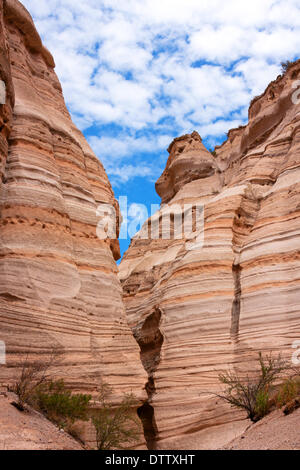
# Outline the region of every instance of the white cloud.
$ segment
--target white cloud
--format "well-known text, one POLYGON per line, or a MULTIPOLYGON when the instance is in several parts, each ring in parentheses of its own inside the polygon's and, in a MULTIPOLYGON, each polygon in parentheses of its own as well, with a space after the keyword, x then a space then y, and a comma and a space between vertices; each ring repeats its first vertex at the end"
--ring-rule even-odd
POLYGON ((244 78, 247 88, 252 89, 252 95, 256 95, 260 93, 262 89, 264 89, 266 82, 268 83, 275 79, 280 73, 280 66, 275 64, 268 64, 264 59, 258 58, 251 58, 241 62, 235 67, 235 71, 241 73, 244 78))
POLYGON ((145 153, 150 153, 154 151, 159 150, 163 147, 166 147, 173 137, 169 135, 165 135, 155 136, 150 139, 145 136, 141 137, 131 136, 124 134, 122 136, 112 137, 103 136, 103 137, 92 136, 88 138, 90 144, 94 151, 98 153, 101 158, 109 157, 110 160, 121 159, 132 155, 132 152, 144 154, 145 153))
POLYGON ((168 135, 152 136, 152 138, 131 136, 124 134, 122 136, 114 137, 103 136, 103 137, 92 136, 88 138, 89 143, 101 160, 113 184, 117 186, 121 184, 126 183, 131 179, 137 177, 146 177, 151 180, 157 178, 157 172, 160 173, 163 169, 159 161, 149 159, 149 155, 156 151, 160 152, 163 149, 167 148, 173 136, 168 135))
POLYGON ((253 0, 249 3, 238 0, 128 0, 124 3, 117 0, 51 0, 22 0, 33 16, 44 41, 54 56, 67 103, 76 123, 83 129, 93 126, 94 137, 89 138, 92 147, 103 160, 111 176, 124 182, 136 176, 152 178, 160 171, 160 165, 146 164, 136 157, 136 153, 161 152, 168 144, 167 139, 196 129, 211 142, 230 128, 245 122, 249 102, 253 96, 262 92, 268 83, 279 74, 281 61, 295 59, 300 49, 300 0, 253 0), (114 136, 108 125, 113 125, 116 130, 114 136))
POLYGON ((122 165, 116 166, 110 165, 106 166, 106 170, 110 178, 111 183, 116 186, 127 183, 131 179, 138 177, 149 177, 153 176, 153 170, 150 166, 142 165, 120 164, 122 165))
POLYGON ((214 25, 204 25, 200 30, 193 33, 190 38, 190 45, 189 52, 194 60, 201 60, 205 59, 211 61, 222 63, 229 63, 238 59, 245 51, 245 43, 249 38, 245 30, 240 27, 233 25, 228 25, 217 27, 212 26, 214 25))

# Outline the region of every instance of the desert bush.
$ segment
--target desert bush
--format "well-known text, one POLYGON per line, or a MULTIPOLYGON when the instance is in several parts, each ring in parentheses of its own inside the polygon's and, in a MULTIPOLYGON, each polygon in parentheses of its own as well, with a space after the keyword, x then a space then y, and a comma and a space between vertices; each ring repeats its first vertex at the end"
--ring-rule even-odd
POLYGON ((256 421, 267 415, 270 410, 271 406, 270 400, 270 396, 268 390, 266 389, 268 388, 260 390, 257 394, 255 404, 255 415, 256 421))
POLYGON ((24 411, 26 403, 32 404, 32 400, 35 394, 36 389, 49 380, 49 370, 54 366, 60 363, 62 356, 62 351, 58 348, 53 348, 50 353, 49 356, 39 361, 29 361, 28 354, 22 365, 21 374, 12 387, 12 391, 18 396, 18 400, 15 404, 19 410, 24 411))
POLYGON ((275 400, 277 407, 281 408, 293 400, 300 396, 300 378, 295 377, 297 378, 288 378, 279 386, 279 390, 275 396, 275 400))
POLYGON ((264 359, 261 353, 259 353, 259 371, 251 377, 248 375, 242 376, 230 371, 219 375, 219 381, 227 387, 223 394, 217 394, 217 396, 227 402, 232 406, 236 408, 240 408, 246 411, 248 417, 254 422, 256 422, 268 413, 270 409, 270 396, 273 391, 276 382, 289 368, 288 364, 282 359, 280 355, 274 359, 271 354, 264 359))
POLYGON ((89 417, 88 415, 89 407, 92 396, 84 394, 74 394, 69 390, 67 389, 63 380, 59 380, 55 381, 50 381, 39 386, 35 391, 35 396, 34 398, 36 406, 48 419, 56 423, 62 428, 67 428, 77 420, 88 421, 89 417))
POLYGON ((123 449, 125 445, 132 444, 137 441, 140 431, 140 424, 136 414, 137 398, 132 394, 125 394, 120 405, 115 406, 108 401, 112 391, 110 387, 105 384, 101 386, 99 399, 100 403, 100 408, 95 411, 92 420, 96 434, 97 450, 123 449))

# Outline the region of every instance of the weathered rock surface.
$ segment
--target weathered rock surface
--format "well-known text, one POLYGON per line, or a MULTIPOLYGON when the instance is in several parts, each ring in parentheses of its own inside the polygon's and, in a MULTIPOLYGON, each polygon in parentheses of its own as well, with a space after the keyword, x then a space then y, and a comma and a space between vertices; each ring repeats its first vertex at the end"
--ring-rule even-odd
POLYGON ((118 279, 115 261, 119 256, 118 241, 101 241, 96 234, 97 218, 96 209, 101 202, 117 206, 109 181, 102 165, 91 150, 80 131, 74 125, 66 108, 60 84, 54 70, 53 58, 43 45, 27 10, 16 0, 0 0, 0 78, 6 82, 7 101, 5 106, 0 105, 0 146, 1 162, 0 211, 0 340, 6 342, 7 366, 0 366, 0 381, 10 383, 16 375, 21 362, 28 355, 34 359, 47 357, 53 346, 64 349, 64 361, 58 373, 73 389, 95 393, 102 379, 113 387, 116 399, 124 392, 132 391, 143 401, 146 375, 139 358, 139 349, 128 326, 122 300, 122 290, 118 279))
POLYGON ((0 184, 1 186, 4 176, 4 172, 8 151, 8 137, 11 130, 12 113, 12 109, 14 105, 14 94, 11 74, 10 59, 10 53, 7 41, 7 37, 4 25, 3 14, 3 2, 0 2, 0 80, 5 83, 6 95, 5 104, 0 104, 0 184))
POLYGON ((140 345, 142 361, 149 377, 148 389, 149 403, 144 413, 147 424, 148 441, 159 448, 191 448, 201 448, 208 431, 224 425, 230 426, 242 416, 211 396, 211 392, 221 391, 217 374, 231 367, 252 372, 258 352, 280 351, 290 359, 293 352, 292 343, 300 337, 300 105, 292 102, 294 80, 300 79, 300 61, 269 85, 264 94, 254 100, 250 106, 248 126, 229 131, 227 142, 216 149, 216 158, 207 151, 196 133, 176 139, 169 148, 170 155, 165 171, 155 186, 163 201, 162 210, 152 218, 161 231, 158 239, 145 239, 150 220, 133 240, 120 266, 120 272, 129 322, 140 345), (161 220, 165 214, 173 210, 175 214, 170 217, 172 229, 176 234, 175 222, 183 204, 192 204, 195 208, 204 205, 204 228, 193 226, 194 233, 181 237, 169 237, 161 220), (201 235, 205 243, 201 247, 201 235))

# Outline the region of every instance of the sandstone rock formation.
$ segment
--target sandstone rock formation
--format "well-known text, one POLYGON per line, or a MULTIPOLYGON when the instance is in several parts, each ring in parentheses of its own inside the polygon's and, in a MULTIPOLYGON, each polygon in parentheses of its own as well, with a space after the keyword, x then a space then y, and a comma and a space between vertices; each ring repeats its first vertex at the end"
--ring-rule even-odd
POLYGON ((210 394, 220 389, 217 377, 219 372, 230 366, 251 372, 258 351, 279 351, 291 358, 293 340, 300 340, 300 242, 300 105, 292 101, 294 80, 300 79, 300 62, 293 64, 285 75, 270 84, 264 94, 251 102, 248 125, 230 131, 226 142, 216 149, 216 157, 206 150, 197 132, 175 139, 169 148, 170 156, 165 170, 157 183, 157 191, 163 200, 161 209, 133 240, 120 268, 127 314, 126 319, 115 261, 120 255, 117 240, 100 241, 96 233, 98 204, 106 203, 118 207, 104 169, 71 119, 65 105, 60 84, 54 70, 54 59, 44 46, 26 9, 17 0, 0 0, 0 79, 6 84, 6 105, 0 105, 0 341, 6 341, 7 366, 0 366, 0 382, 7 384, 14 380, 25 357, 44 359, 55 345, 65 352, 63 363, 55 372, 75 390, 96 393, 101 379, 113 386, 115 401, 125 391, 133 391, 142 402, 139 411, 149 448, 205 448, 225 445, 246 427, 240 416, 210 394), (178 224, 185 204, 192 225, 182 238, 178 233, 178 224), (196 223, 204 208, 204 225, 196 223), (171 235, 163 221, 171 220, 171 235), (155 230, 151 239, 145 236, 153 226, 155 230), (128 326, 127 319, 132 327, 138 346, 128 326))
POLYGON ((216 157, 206 150, 199 135, 195 133, 174 140, 169 149, 170 154, 164 173, 155 185, 163 203, 160 211, 148 221, 134 239, 121 264, 120 271, 128 319, 141 349, 141 358, 149 378, 147 389, 149 400, 142 410, 148 444, 160 448, 202 448, 205 436, 222 426, 231 431, 242 416, 212 396, 211 392, 221 391, 217 375, 229 367, 252 372, 258 351, 276 353, 280 351, 290 360, 293 352, 292 343, 300 337, 300 106, 291 96, 295 93, 294 82, 300 79, 299 60, 267 87, 266 91, 250 104, 248 125, 230 131, 226 142, 216 149, 216 157), (170 217, 172 233, 176 233, 175 223, 184 204, 190 204, 195 210, 204 205, 204 227, 194 225, 193 232, 181 237, 168 237, 163 223, 164 215, 173 212, 170 217), (147 238, 151 223, 159 227, 159 238, 147 238))
POLYGON ((58 373, 73 389, 95 393, 101 379, 113 386, 116 401, 122 392, 132 391, 143 401, 146 375, 139 358, 139 349, 128 326, 122 300, 122 290, 118 279, 115 261, 119 256, 119 241, 101 241, 96 234, 97 218, 96 210, 99 203, 109 203, 117 208, 112 189, 102 165, 91 150, 80 131, 74 125, 66 108, 60 83, 55 73, 53 58, 43 45, 27 10, 16 0, 0 0, 0 79, 6 82, 7 96, 6 105, 0 105, 0 154, 1 158, 0 209, 0 340, 6 342, 7 366, 0 366, 0 381, 9 384, 17 373, 18 367, 27 354, 34 359, 46 357, 54 345, 64 350, 64 361, 58 373))

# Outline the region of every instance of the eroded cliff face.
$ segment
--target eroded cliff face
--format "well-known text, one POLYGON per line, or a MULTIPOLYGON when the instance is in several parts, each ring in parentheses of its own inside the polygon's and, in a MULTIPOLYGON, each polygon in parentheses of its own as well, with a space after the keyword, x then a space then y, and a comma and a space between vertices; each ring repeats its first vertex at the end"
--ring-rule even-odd
POLYGON ((12 113, 12 109, 14 105, 14 93, 11 74, 10 59, 10 53, 5 30, 3 16, 3 2, 0 2, 0 79, 5 85, 6 91, 5 104, 0 104, 0 166, 1 177, 0 184, 1 186, 2 184, 8 151, 8 137, 11 131, 12 113))
POLYGON ((115 261, 119 256, 118 241, 101 241, 96 234, 97 217, 96 210, 99 203, 108 203, 117 206, 109 181, 102 165, 91 150, 80 131, 75 127, 65 106, 60 84, 54 70, 53 57, 43 46, 28 11, 16 0, 0 0, 0 77, 6 84, 7 94, 6 105, 0 105, 0 151, 1 155, 0 208, 0 340, 6 342, 7 366, 0 366, 0 382, 9 383, 16 376, 20 363, 26 357, 43 360, 55 346, 64 350, 63 364, 59 368, 58 374, 74 389, 96 393, 102 379, 113 387, 116 401, 122 392, 132 391, 143 401, 146 395, 143 389, 147 377, 139 358, 139 349, 128 326, 122 300, 122 290, 118 279, 115 261))
POLYGON ((163 202, 160 212, 153 217, 161 229, 158 239, 143 239, 151 221, 146 222, 141 232, 135 237, 120 266, 120 276, 123 285, 127 316, 141 350, 141 358, 149 377, 148 388, 149 401, 148 424, 145 428, 150 444, 160 448, 211 448, 210 436, 214 436, 214 446, 220 437, 221 444, 232 437, 239 427, 241 415, 214 398, 210 393, 220 391, 218 374, 230 367, 249 372, 253 370, 258 351, 280 353, 291 359, 293 341, 300 337, 300 105, 292 102, 294 80, 300 79, 300 61, 269 85, 264 94, 254 100, 250 106, 248 126, 229 131, 227 142, 216 149, 216 158, 207 151, 196 133, 176 139, 169 148, 170 154, 165 171, 155 186, 163 202), (167 239, 162 221, 164 213, 174 210, 175 215, 170 218, 173 228, 179 208, 185 204, 204 206, 204 228, 179 239, 167 239), (204 245, 192 243, 204 236, 204 245))

